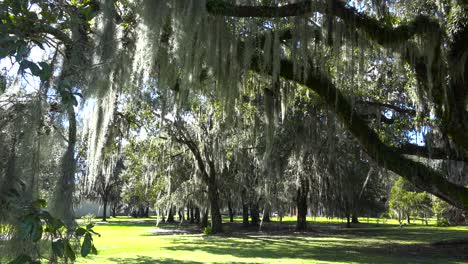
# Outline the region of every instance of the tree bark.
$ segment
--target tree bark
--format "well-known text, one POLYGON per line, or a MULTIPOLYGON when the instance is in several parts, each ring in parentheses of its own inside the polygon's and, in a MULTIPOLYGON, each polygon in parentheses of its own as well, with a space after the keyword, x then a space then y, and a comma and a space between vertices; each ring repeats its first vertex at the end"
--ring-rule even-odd
POLYGON ((357 224, 359 223, 358 216, 355 214, 353 214, 352 217, 352 223, 357 224))
POLYGON ((249 211, 248 213, 249 208, 247 204, 243 203, 242 208, 243 224, 243 226, 247 227, 248 225, 249 227, 249 211))
POLYGON ((300 185, 297 191, 296 201, 297 205, 297 222, 296 229, 299 231, 303 231, 307 229, 307 219, 306 221, 307 213, 307 201, 309 189, 308 180, 305 178, 301 177, 300 181, 300 185))
POLYGON ((263 218, 262 221, 265 222, 271 222, 270 216, 271 212, 270 211, 270 206, 267 204, 266 203, 264 210, 263 218))
POLYGON ((250 207, 251 225, 255 226, 259 226, 260 223, 259 208, 258 202, 252 202, 250 206, 250 207))
POLYGON ((169 223, 173 223, 174 221, 174 208, 171 206, 168 214, 167 221, 169 223))
POLYGON ((208 226, 208 209, 205 209, 203 212, 200 224, 202 229, 208 226))
POLYGON ((77 139, 77 127, 76 116, 73 105, 70 102, 67 106, 67 115, 69 124, 68 133, 68 143, 67 148, 62 157, 61 164, 61 173, 57 183, 58 187, 55 192, 51 208, 54 215, 63 221, 67 227, 73 227, 75 223, 73 208, 73 195, 75 188, 75 173, 76 169, 75 152, 75 147, 77 139))
POLYGON ((194 219, 195 217, 195 221, 198 225, 200 223, 201 215, 199 207, 197 207, 195 208, 195 212, 194 219))
POLYGON ((190 223, 193 224, 195 222, 194 209, 192 206, 190 209, 190 223))
POLYGON ((184 215, 180 210, 178 211, 179 221, 184 221, 185 219, 184 220, 184 215))
POLYGON ((222 232, 222 220, 220 212, 219 203, 218 205, 219 197, 218 191, 215 179, 214 176, 210 177, 210 182, 208 186, 208 197, 210 201, 211 213, 211 225, 213 233, 217 233, 222 232))
POLYGON ((249 211, 248 205, 246 199, 246 191, 244 188, 241 193, 242 212, 243 222, 243 226, 245 227, 249 226, 249 214, 248 209, 249 211))
POLYGON ((346 227, 349 228, 351 228, 351 223, 350 214, 348 213, 346 214, 347 222, 346 227))
POLYGON ((103 212, 102 221, 106 222, 107 220, 107 203, 108 203, 106 198, 104 198, 103 201, 103 212))
POLYGON ((234 221, 234 212, 233 212, 231 200, 229 198, 228 203, 228 207, 230 222, 233 223, 234 221))

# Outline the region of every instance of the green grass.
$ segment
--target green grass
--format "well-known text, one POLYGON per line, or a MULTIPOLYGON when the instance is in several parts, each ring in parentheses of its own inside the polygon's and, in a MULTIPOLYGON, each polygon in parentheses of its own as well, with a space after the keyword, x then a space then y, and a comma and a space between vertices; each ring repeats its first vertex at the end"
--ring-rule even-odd
POLYGON ((427 244, 432 242, 447 239, 468 238, 468 227, 451 227, 441 228, 433 226, 413 225, 400 228, 393 223, 384 225, 362 224, 355 228, 345 229, 340 219, 329 220, 320 218, 311 224, 311 231, 304 233, 294 233, 292 219, 283 219, 283 225, 276 224, 266 232, 259 232, 252 230, 238 232, 235 225, 227 225, 227 229, 236 229, 230 236, 204 236, 199 233, 193 233, 195 227, 186 224, 179 228, 178 224, 160 226, 160 230, 192 231, 190 234, 155 233, 156 228, 154 218, 143 221, 139 219, 117 218, 106 224, 98 224, 94 229, 103 236, 95 238, 95 244, 99 251, 99 255, 79 259, 77 263, 463 263, 462 254, 466 261, 467 253, 460 254, 460 248, 435 248, 427 244), (282 227, 281 231, 275 232, 275 227, 282 227))

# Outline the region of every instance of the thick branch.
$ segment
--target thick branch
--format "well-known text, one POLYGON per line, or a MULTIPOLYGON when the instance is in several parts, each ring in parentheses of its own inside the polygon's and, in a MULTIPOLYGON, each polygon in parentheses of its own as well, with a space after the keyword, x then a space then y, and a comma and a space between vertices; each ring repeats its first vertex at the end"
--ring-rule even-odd
MULTIPOLYGON (((281 62, 281 68, 280 75, 285 79, 294 81, 307 87, 317 93, 340 118, 343 123, 358 140, 366 151, 379 165, 388 169, 402 176, 411 182, 417 187, 429 192, 460 208, 468 208, 468 188, 457 185, 444 178, 444 175, 418 162, 408 159, 390 147, 383 143, 375 132, 369 128, 365 121, 356 115, 351 105, 344 96, 326 76, 317 70, 312 70, 309 74, 307 79, 303 80, 294 75, 292 62, 284 59, 281 62)), ((254 58, 251 66, 253 70, 260 71, 259 62, 260 58, 254 58)))
MULTIPOLYGON (((420 87, 426 92, 430 100, 434 102, 437 111, 436 115, 443 120, 443 131, 449 134, 453 141, 468 150, 468 137, 465 136, 468 125, 467 111, 465 109, 465 100, 466 94, 463 83, 459 81, 452 83, 448 89, 443 88, 443 79, 439 73, 444 71, 441 67, 440 59, 441 54, 440 49, 443 32, 438 22, 428 16, 421 15, 406 23, 395 27, 390 24, 383 23, 377 19, 357 11, 354 7, 348 6, 342 0, 335 0, 316 2, 311 0, 280 6, 240 6, 231 4, 218 0, 209 0, 207 4, 207 11, 213 15, 240 17, 262 17, 266 18, 279 17, 301 16, 316 12, 326 15, 340 18, 349 30, 361 29, 368 38, 385 47, 393 50, 397 47, 403 47, 397 50, 405 61, 414 67, 420 87), (413 36, 427 34, 426 42, 435 42, 434 50, 429 51, 434 53, 434 61, 429 65, 424 55, 410 40, 413 36), (444 105, 444 97, 449 101, 448 105, 444 105), (431 72, 432 80, 429 80, 428 72, 431 72)), ((463 41, 455 42, 463 45, 467 35, 459 34, 465 37, 457 37, 463 41)), ((455 58, 455 62, 465 56, 453 56, 453 51, 451 56, 455 58)), ((465 70, 465 75, 468 75, 468 70, 465 70)), ((454 48, 453 50, 466 50, 454 48)), ((468 64, 468 60, 463 60, 468 64)))
POLYGON ((426 16, 419 16, 408 23, 396 27, 382 23, 376 19, 359 12, 355 8, 348 6, 342 0, 335 0, 316 2, 318 1, 307 1, 281 6, 240 6, 217 0, 209 0, 206 5, 209 13, 213 15, 229 16, 234 17, 266 17, 264 18, 299 16, 305 15, 316 12, 341 18, 349 27, 356 27, 366 32, 369 36, 380 44, 398 43, 402 41, 406 41, 414 35, 419 33, 440 31, 439 24, 434 20, 426 16))
POLYGON ((381 107, 393 110, 393 111, 404 114, 415 115, 416 113, 416 111, 412 109, 408 109, 393 105, 393 104, 384 103, 371 101, 361 101, 356 103, 361 104, 374 106, 381 107))
POLYGON ((421 146, 413 144, 408 143, 402 145, 399 147, 394 148, 395 151, 401 154, 411 155, 428 158, 429 159, 443 159, 443 160, 447 159, 459 161, 463 161, 468 162, 468 157, 461 155, 457 155, 455 150, 448 151, 444 149, 438 148, 429 148, 426 146, 421 146))
POLYGON ((217 0, 208 0, 207 3, 207 8, 208 12, 214 15, 228 16, 237 17, 263 17, 267 18, 280 17, 288 17, 293 16, 304 15, 313 12, 314 10, 311 5, 311 1, 307 1, 291 4, 286 5, 278 7, 274 6, 239 6, 225 2, 217 0))
POLYGON ((188 138, 182 130, 184 130, 184 129, 181 124, 177 123, 172 124, 176 127, 177 131, 177 135, 173 133, 172 137, 178 142, 187 146, 194 156, 197 162, 197 165, 200 171, 202 177, 205 182, 209 182, 210 178, 206 169, 205 163, 203 159, 200 151, 197 145, 192 139, 188 138))

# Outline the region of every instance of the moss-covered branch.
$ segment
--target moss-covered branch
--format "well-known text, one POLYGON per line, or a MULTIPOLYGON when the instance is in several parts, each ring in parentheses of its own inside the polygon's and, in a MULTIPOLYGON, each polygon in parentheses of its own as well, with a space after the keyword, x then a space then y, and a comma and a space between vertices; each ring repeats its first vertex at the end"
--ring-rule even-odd
POLYGON ((452 204, 460 208, 468 209, 468 188, 457 185, 449 181, 440 173, 423 164, 404 157, 400 153, 383 143, 374 131, 368 127, 364 120, 354 114, 353 108, 344 96, 326 76, 317 70, 310 73, 307 79, 303 81, 294 76, 292 62, 285 60, 281 60, 281 76, 286 79, 295 81, 301 84, 305 85, 319 95, 336 113, 344 124, 359 141, 368 154, 381 166, 386 168, 402 176, 420 188, 434 194, 452 204))
POLYGON ((456 150, 448 150, 440 148, 429 148, 426 146, 421 146, 413 144, 408 143, 394 148, 395 151, 401 154, 411 155, 428 158, 429 159, 438 159, 447 160, 445 159, 460 161, 468 162, 468 156, 458 154, 456 150))
MULTIPOLYGON (((356 115, 353 108, 346 98, 336 87, 328 77, 317 69, 311 71, 305 80, 298 78, 294 73, 293 68, 293 64, 290 60, 282 59, 281 64, 280 76, 284 78, 306 86, 320 96, 326 103, 340 118, 343 123, 358 140, 367 153, 381 166, 390 170, 402 176, 419 188, 433 194, 450 203, 460 208, 468 209, 468 188, 453 183, 449 181, 439 172, 419 162, 414 161, 405 157, 395 149, 388 146, 382 142, 378 136, 366 123, 363 119, 356 115)), ((251 66, 252 70, 260 72, 260 58, 254 58, 251 66)))
POLYGON ((246 5, 240 6, 228 3, 221 0, 209 0, 207 3, 207 9, 210 14, 215 15, 237 17, 262 17, 266 18, 300 16, 316 12, 331 16, 339 17, 345 22, 347 26, 360 29, 366 32, 370 38, 382 45, 388 45, 403 42, 415 35, 429 32, 433 33, 441 30, 437 21, 427 16, 420 15, 407 23, 394 27, 390 24, 386 24, 374 18, 362 13, 358 12, 354 7, 348 6, 341 0, 322 1, 306 1, 280 6, 248 6, 246 5))
POLYGON ((441 130, 466 152, 468 148, 468 138, 465 133, 468 129, 468 113, 466 109, 466 80, 468 80, 468 52, 466 46, 466 40, 468 40, 468 31, 465 24, 468 19, 464 12, 468 9, 468 4, 462 4, 458 3, 452 12, 452 28, 456 29, 453 33, 450 49, 448 71, 443 61, 441 49, 443 45, 444 32, 436 19, 424 15, 420 15, 405 23, 395 26, 358 11, 341 0, 315 1, 306 0, 301 2, 279 6, 242 6, 231 4, 221 0, 208 0, 207 9, 210 14, 237 17, 262 17, 266 18, 279 17, 302 16, 317 12, 329 17, 336 17, 341 19, 348 30, 352 31, 359 30, 369 39, 385 48, 400 52, 402 59, 413 66, 418 82, 419 88, 432 103, 435 107, 437 117, 441 119, 441 130), (416 35, 425 37, 426 47, 419 47, 411 39, 416 35), (451 76, 451 83, 447 86, 445 77, 450 74, 451 76), (458 69, 464 69, 463 73, 458 69))

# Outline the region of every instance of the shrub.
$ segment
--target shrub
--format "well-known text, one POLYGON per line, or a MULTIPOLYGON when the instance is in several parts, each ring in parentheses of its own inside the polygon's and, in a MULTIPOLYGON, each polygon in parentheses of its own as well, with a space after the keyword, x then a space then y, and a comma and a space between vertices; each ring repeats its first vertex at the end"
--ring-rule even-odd
POLYGON ((212 235, 213 233, 213 231, 211 227, 205 227, 203 230, 204 235, 212 235))
POLYGON ((447 218, 441 218, 437 220, 437 224, 436 225, 440 227, 445 227, 450 226, 450 224, 447 218))

